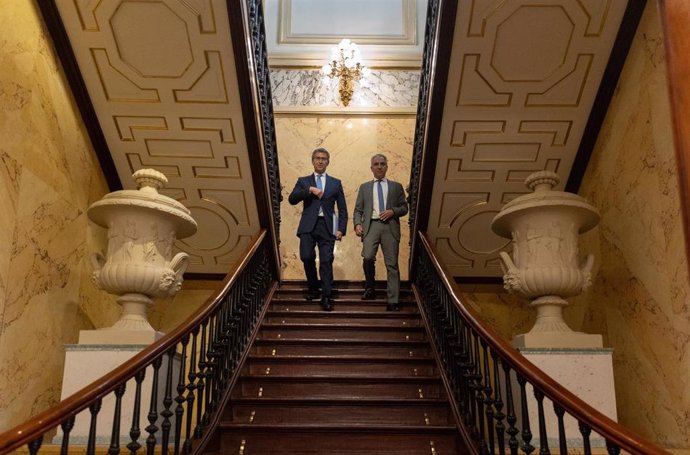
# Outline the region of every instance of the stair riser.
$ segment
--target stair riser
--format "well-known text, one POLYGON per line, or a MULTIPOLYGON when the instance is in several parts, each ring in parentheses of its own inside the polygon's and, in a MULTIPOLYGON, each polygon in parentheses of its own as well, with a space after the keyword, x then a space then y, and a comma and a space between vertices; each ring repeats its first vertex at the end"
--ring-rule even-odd
POLYGON ((356 329, 339 329, 327 328, 263 328, 258 335, 259 340, 277 339, 296 340, 308 339, 311 340, 348 340, 387 341, 423 341, 426 337, 424 332, 420 330, 396 330, 356 329))
POLYGON ((251 355, 258 356, 311 356, 315 355, 330 356, 334 357, 341 356, 382 357, 388 356, 392 358, 408 357, 415 358, 432 356, 429 348, 410 348, 394 346, 388 347, 363 346, 359 347, 347 346, 330 346, 323 344, 317 344, 312 346, 288 345, 276 345, 278 344, 252 348, 251 355))
POLYGON ((239 454, 242 445, 244 455, 266 455, 290 453, 292 455, 403 455, 456 455, 455 437, 451 435, 437 434, 365 434, 332 432, 301 432, 293 434, 287 434, 271 432, 251 432, 229 431, 223 435, 221 454, 239 454))
POLYGON ((392 377, 435 376, 437 372, 434 364, 430 362, 388 363, 380 363, 364 362, 358 363, 331 361, 323 361, 306 363, 298 362, 273 362, 267 360, 252 360, 244 372, 249 374, 264 375, 286 375, 310 377, 315 376, 343 376, 348 377, 359 376, 363 378, 374 377, 392 377))
POLYGON ((419 398, 439 398, 445 395, 440 384, 432 385, 410 383, 406 384, 394 383, 358 383, 352 384, 334 381, 304 382, 290 382, 284 381, 280 383, 266 381, 242 379, 233 391, 234 397, 260 397, 268 399, 275 398, 325 398, 340 399, 351 398, 355 399, 368 398, 377 398, 381 399, 392 398, 414 399, 419 398))
POLYGON ((290 424, 298 421, 301 425, 315 424, 338 425, 366 424, 379 425, 411 425, 416 426, 449 424, 451 417, 447 405, 401 405, 397 406, 385 404, 375 406, 337 405, 304 406, 279 404, 258 406, 254 404, 236 405, 232 403, 224 410, 223 420, 238 423, 265 425, 290 424))
MULTIPOLYGON (((349 302, 339 300, 334 302, 334 315, 343 312, 363 312, 375 314, 387 314, 385 302, 371 302, 365 303, 349 301, 349 302)), ((318 302, 296 301, 289 301, 285 300, 281 301, 275 300, 271 306, 271 311, 278 312, 303 311, 324 311, 318 302)), ((410 303, 403 303, 400 311, 396 314, 410 314, 419 315, 418 310, 414 304, 410 303)))
POLYGON ((297 316, 287 313, 276 316, 270 316, 265 319, 265 323, 278 325, 293 324, 327 324, 339 326, 347 324, 353 327, 360 325, 364 325, 380 327, 421 327, 421 321, 417 318, 377 318, 373 316, 365 318, 351 318, 344 316, 340 316, 335 313, 327 313, 325 311, 323 315, 313 316, 297 316))

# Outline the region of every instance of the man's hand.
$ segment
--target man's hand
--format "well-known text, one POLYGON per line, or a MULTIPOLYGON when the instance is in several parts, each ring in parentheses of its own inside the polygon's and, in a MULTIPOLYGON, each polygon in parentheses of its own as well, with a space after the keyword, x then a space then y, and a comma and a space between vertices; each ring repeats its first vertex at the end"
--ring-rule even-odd
POLYGON ((354 230, 355 228, 355 234, 359 237, 361 237, 363 234, 363 228, 361 224, 356 224, 354 230))
POLYGON ((309 192, 318 198, 321 199, 323 195, 323 191, 319 189, 316 187, 311 187, 310 185, 309 190, 309 192))
POLYGON ((379 214, 379 219, 384 222, 387 221, 393 217, 395 213, 394 212, 392 209, 387 209, 379 214))
POLYGON ((343 235, 343 233, 342 232, 338 230, 336 233, 336 240, 340 241, 342 239, 343 235))

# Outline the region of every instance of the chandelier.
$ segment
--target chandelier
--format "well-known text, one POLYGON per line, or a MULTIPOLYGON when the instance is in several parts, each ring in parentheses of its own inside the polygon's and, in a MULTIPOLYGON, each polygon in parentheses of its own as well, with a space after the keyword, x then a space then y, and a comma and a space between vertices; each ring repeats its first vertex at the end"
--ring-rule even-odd
POLYGON ((354 86, 355 82, 361 79, 367 68, 361 64, 361 59, 360 52, 356 44, 348 39, 343 39, 337 47, 333 47, 331 52, 330 63, 325 64, 322 68, 322 73, 332 78, 339 77, 339 92, 341 100, 344 106, 348 106, 352 98, 354 86))

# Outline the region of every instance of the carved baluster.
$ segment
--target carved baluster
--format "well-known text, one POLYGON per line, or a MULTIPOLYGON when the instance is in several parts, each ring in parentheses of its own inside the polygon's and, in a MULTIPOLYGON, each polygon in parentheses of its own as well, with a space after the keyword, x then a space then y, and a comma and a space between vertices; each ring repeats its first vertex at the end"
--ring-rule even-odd
POLYGON ((473 340, 474 352, 473 356, 474 360, 474 365, 472 379, 474 385, 476 406, 475 427, 477 434, 478 443, 481 454, 485 454, 487 450, 486 443, 484 438, 485 432, 485 406, 483 393, 482 376, 482 368, 480 354, 480 341, 479 336, 473 333, 473 340))
POLYGON ((611 455, 618 455, 621 453, 621 449, 614 443, 610 441, 606 440, 606 445, 608 454, 611 455))
POLYGON ((189 363, 190 367, 188 375, 187 394, 187 413, 185 437, 183 448, 183 453, 187 454, 190 453, 192 446, 191 440, 192 434, 192 421, 194 413, 195 395, 195 389, 197 389, 197 377, 198 377, 196 368, 197 366, 196 360, 197 348, 197 338, 199 333, 199 329, 198 327, 193 330, 192 337, 191 358, 189 363))
MULTIPOLYGON (((495 442, 493 429, 494 427, 494 405, 495 401, 493 395, 492 382, 490 372, 491 366, 489 360, 488 349, 486 343, 482 341, 483 360, 484 368, 484 393, 485 407, 486 423, 488 431, 486 433, 482 432, 482 434, 488 434, 488 453, 495 454, 495 442)), ((493 367, 495 370, 495 361, 493 367)))
POLYGON ((35 439, 28 443, 29 454, 32 455, 36 455, 38 452, 42 444, 43 438, 43 436, 39 436, 39 437, 35 439))
POLYGON ((86 455, 95 455, 96 432, 97 426, 97 417, 100 410, 102 401, 100 397, 96 401, 89 406, 90 416, 90 422, 89 433, 87 442, 86 455))
POLYGON ((126 383, 122 383, 117 386, 114 392, 115 394, 115 406, 113 416, 113 423, 111 435, 111 440, 108 452, 109 455, 118 455, 120 452, 119 440, 120 440, 121 411, 122 403, 122 397, 125 391, 126 383))
POLYGON ((162 357, 158 357, 152 362, 153 369, 151 395, 149 410, 147 417, 149 424, 145 429, 149 434, 146 440, 147 451, 147 455, 154 455, 154 451, 157 440, 155 434, 159 429, 156 424, 158 419, 157 402, 158 404, 158 388, 159 372, 162 362, 162 357))
POLYGON ((172 425, 170 418, 173 414, 170 408, 171 408, 173 401, 172 394, 173 368, 175 349, 173 346, 167 353, 167 366, 165 378, 165 386, 163 402, 163 409, 160 414, 163 418, 161 426, 162 432, 161 447, 162 455, 168 455, 169 438, 172 425))
POLYGON ((553 408, 554 406, 554 411, 557 417, 558 427, 559 449, 559 455, 568 455, 567 441, 566 436, 564 421, 564 409, 558 405, 554 401, 553 408))
POLYGON ((517 419, 515 414, 513 393, 512 392, 512 385, 510 375, 511 368, 505 361, 503 364, 505 386, 506 390, 507 415, 506 420, 508 424, 508 428, 506 432, 509 436, 508 445, 510 449, 511 455, 518 455, 518 441, 516 436, 519 432, 515 425, 517 419))
POLYGON ((591 445, 590 440, 591 428, 585 423, 579 421, 579 428, 583 438, 583 451, 584 455, 591 455, 591 445))
POLYGON ((145 377, 146 370, 144 368, 135 374, 135 395, 131 429, 129 433, 131 440, 126 446, 130 450, 130 454, 134 455, 141 447, 138 440, 141 434, 140 426, 141 410, 141 393, 142 383, 145 377))
POLYGON ((544 393, 534 387, 534 395, 537 401, 538 411, 538 420, 539 432, 540 448, 539 455, 549 455, 551 454, 549 449, 548 442, 545 418, 543 402, 544 398, 544 393))
POLYGON ((532 438, 532 434, 530 426, 528 405, 526 391, 526 382, 525 378, 518 374, 516 374, 517 379, 520 389, 521 406, 522 428, 521 434, 523 442, 521 447, 522 451, 529 455, 536 449, 530 444, 532 438))
POLYGON ((199 379, 197 386, 197 391, 198 401, 196 417, 196 423, 194 431, 194 437, 198 439, 201 437, 203 430, 203 417, 206 407, 205 397, 206 379, 209 377, 207 367, 206 357, 207 353, 206 349, 207 343, 207 328, 209 324, 209 320, 205 320, 201 327, 201 331, 198 368, 199 371, 197 375, 199 379))
POLYGON ((61 428, 63 435, 61 446, 60 455, 67 455, 69 452, 69 435, 74 426, 75 420, 75 416, 72 416, 67 419, 61 423, 61 428))
POLYGON ((503 422, 505 418, 505 414, 503 412, 504 403, 502 400, 502 395, 500 381, 500 367, 502 362, 500 361, 496 352, 492 350, 491 355, 494 361, 493 379, 495 394, 494 406, 495 410, 494 417, 496 422, 495 427, 499 455, 505 455, 505 441, 504 437, 505 431, 505 426, 503 422))
POLYGON ((178 377, 178 381, 176 389, 177 395, 174 400, 178 404, 175 408, 175 424, 174 447, 174 454, 179 455, 180 449, 181 433, 184 414, 184 405, 186 402, 185 392, 187 389, 185 382, 187 355, 187 346, 189 342, 189 337, 187 334, 181 341, 181 354, 180 367, 178 377))
POLYGON ((206 355, 207 363, 208 367, 206 375, 205 411, 202 422, 204 426, 208 425, 210 417, 213 411, 213 405, 215 393, 218 387, 218 369, 216 351, 219 347, 219 324, 220 312, 216 312, 210 321, 209 329, 208 348, 206 355))

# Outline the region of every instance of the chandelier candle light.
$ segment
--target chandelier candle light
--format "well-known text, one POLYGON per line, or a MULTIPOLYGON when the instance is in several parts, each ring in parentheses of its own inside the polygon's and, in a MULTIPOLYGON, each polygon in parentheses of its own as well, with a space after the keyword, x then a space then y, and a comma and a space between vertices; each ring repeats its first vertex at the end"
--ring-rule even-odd
POLYGON ((330 62, 322 67, 322 73, 332 78, 339 77, 339 92, 341 100, 344 106, 348 106, 352 98, 355 82, 361 79, 363 75, 367 72, 367 68, 362 65, 360 52, 356 44, 348 39, 342 39, 337 47, 332 48, 330 62))

